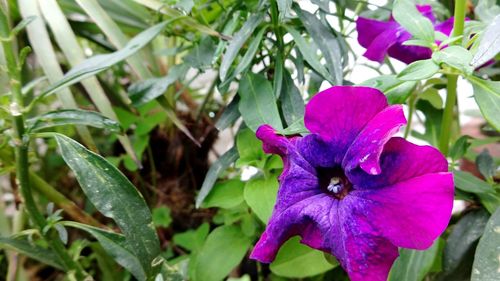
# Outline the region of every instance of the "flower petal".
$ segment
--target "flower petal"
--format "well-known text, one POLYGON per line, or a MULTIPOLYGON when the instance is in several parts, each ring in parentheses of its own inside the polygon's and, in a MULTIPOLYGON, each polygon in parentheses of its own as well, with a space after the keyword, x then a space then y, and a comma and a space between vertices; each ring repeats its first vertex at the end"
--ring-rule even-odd
POLYGON ((370 46, 377 36, 386 31, 390 29, 395 30, 398 26, 398 24, 394 22, 388 22, 367 18, 362 17, 358 17, 356 21, 356 27, 358 35, 358 41, 360 45, 366 48, 370 46))
POLYGON ((319 135, 320 139, 324 140, 326 146, 331 146, 330 149, 339 152, 336 160, 339 165, 342 160, 343 155, 360 132, 373 117, 387 106, 387 100, 383 93, 376 89, 367 87, 339 86, 334 86, 319 93, 307 104, 304 118, 305 124, 311 133, 319 135))
MULTIPOLYGON (((454 17, 452 17, 447 20, 443 22, 436 25, 435 26, 435 31, 438 31, 448 36, 450 35, 453 28, 454 17)), ((467 18, 466 20, 468 20, 467 18)))
POLYGON ((348 150, 344 158, 342 165, 346 171, 354 168, 359 164, 361 168, 368 173, 373 175, 380 174, 381 170, 379 163, 379 159, 385 144, 399 129, 403 125, 407 123, 401 105, 395 105, 386 108, 375 116, 364 128, 354 141, 348 150))
POLYGON ((346 171, 349 181, 354 185, 356 189, 379 189, 388 186, 427 174, 446 172, 448 171, 448 164, 446 158, 436 148, 429 146, 422 146, 411 143, 402 138, 394 137, 387 142, 381 155, 379 160, 381 173, 377 175, 370 175, 360 168, 346 171))
POLYGON ((393 46, 398 43, 401 33, 404 32, 397 29, 391 29, 383 32, 379 34, 367 48, 366 52, 362 55, 373 61, 382 63, 389 49, 393 46))
POLYGON ((430 247, 435 239, 444 232, 449 222, 453 205, 453 198, 454 190, 452 174, 447 172, 428 174, 401 182, 384 188, 373 190, 355 190, 348 194, 363 200, 366 206, 368 219, 375 225, 382 235, 388 239, 396 246, 422 250, 430 247))

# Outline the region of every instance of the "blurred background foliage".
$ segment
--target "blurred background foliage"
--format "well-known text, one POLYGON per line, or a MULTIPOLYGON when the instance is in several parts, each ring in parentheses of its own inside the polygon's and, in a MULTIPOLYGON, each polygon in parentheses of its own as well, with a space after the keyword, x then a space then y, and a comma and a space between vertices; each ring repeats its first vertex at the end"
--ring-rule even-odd
MULTIPOLYGON (((1 0, 2 8, 11 27, 16 26, 10 38, 18 57, 29 142, 29 179, 36 205, 44 217, 43 227, 37 227, 16 185, 14 149, 16 145, 9 105, 11 93, 6 57, 1 55, 0 112, 0 249, 0 280, 200 280, 349 280, 333 257, 300 244, 295 237, 284 244, 273 264, 265 265, 248 259, 248 252, 263 230, 274 205, 282 163, 278 157, 264 154, 254 132, 261 123, 271 124, 285 134, 303 133, 304 102, 327 85, 349 85, 360 82, 359 66, 376 74, 362 76, 363 84, 381 89, 392 103, 407 104, 416 116, 405 134, 437 147, 444 102, 439 92, 447 85, 445 75, 419 81, 398 79, 394 61, 388 60, 383 65, 367 62, 356 45, 356 16, 361 15, 387 20, 392 8, 392 1, 199 0, 1 0), (51 237, 60 241, 76 267, 65 265, 49 243, 51 237), (85 145, 86 149, 62 135, 69 136, 85 145)), ((479 122, 470 128, 460 124, 453 128, 449 157, 455 174, 457 205, 462 206, 455 212, 449 230, 427 251, 403 250, 391 273, 390 280, 470 280, 475 270, 495 270, 493 261, 475 261, 479 251, 498 246, 499 211, 490 219, 500 203, 498 180, 499 134, 495 126, 498 115, 493 106, 485 116, 491 125, 479 117, 479 122), (485 242, 477 246, 483 233, 485 242)), ((479 44, 482 32, 499 19, 500 11, 497 1, 467 1, 472 51, 479 44)), ((455 1, 416 1, 431 4, 439 19, 447 19, 452 13, 455 1)), ((475 72, 476 77, 499 81, 498 62, 475 72)), ((498 82, 490 82, 495 93, 497 103, 500 95, 498 82)), ((2 34, 3 43, 10 39, 2 34)))

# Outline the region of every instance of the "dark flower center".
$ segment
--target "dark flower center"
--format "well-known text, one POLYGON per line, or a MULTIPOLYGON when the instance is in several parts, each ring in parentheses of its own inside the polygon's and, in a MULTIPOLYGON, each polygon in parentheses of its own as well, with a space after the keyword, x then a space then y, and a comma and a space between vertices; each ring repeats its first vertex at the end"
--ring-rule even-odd
POLYGON ((349 181, 344 172, 341 168, 323 168, 321 167, 316 169, 317 170, 319 185, 322 191, 338 199, 342 199, 349 193, 352 188, 352 184, 349 181))

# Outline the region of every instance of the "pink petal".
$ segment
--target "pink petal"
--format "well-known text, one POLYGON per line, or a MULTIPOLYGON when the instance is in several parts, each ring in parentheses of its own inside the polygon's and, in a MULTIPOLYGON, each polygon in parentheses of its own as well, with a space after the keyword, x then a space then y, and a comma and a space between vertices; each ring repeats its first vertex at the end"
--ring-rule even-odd
POLYGON ((380 174, 381 170, 379 163, 379 159, 385 144, 399 129, 403 125, 407 123, 403 111, 402 106, 398 105, 387 107, 387 108, 377 114, 364 128, 354 141, 348 150, 343 161, 343 165, 344 169, 349 170, 353 169, 359 164, 362 169, 371 175, 380 174))

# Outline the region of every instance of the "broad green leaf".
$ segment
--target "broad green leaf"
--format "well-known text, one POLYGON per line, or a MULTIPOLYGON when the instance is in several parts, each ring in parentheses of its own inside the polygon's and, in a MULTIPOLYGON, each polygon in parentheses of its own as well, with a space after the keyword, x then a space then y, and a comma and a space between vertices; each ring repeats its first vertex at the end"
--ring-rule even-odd
POLYGON ((282 130, 280 130, 276 131, 280 134, 285 135, 290 135, 305 134, 309 133, 308 129, 306 128, 304 123, 304 119, 299 119, 286 128, 282 130))
POLYGON ((147 103, 155 99, 164 94, 168 87, 185 75, 189 67, 185 64, 180 64, 182 65, 177 65, 170 68, 168 73, 166 76, 159 78, 152 78, 140 81, 131 85, 128 89, 128 93, 131 100, 134 106, 138 107, 147 103))
POLYGON ((223 57, 219 70, 220 81, 224 81, 228 74, 230 68, 234 60, 238 54, 241 49, 243 45, 252 34, 257 26, 261 23, 264 18, 264 13, 258 13, 251 16, 238 32, 234 36, 227 48, 226 52, 223 57))
POLYGON ((236 138, 236 142, 238 150, 239 158, 236 163, 236 167, 241 167, 245 165, 253 165, 251 166, 261 167, 262 162, 264 162, 267 158, 262 148, 262 142, 257 138, 255 133, 251 130, 247 128, 240 131, 236 138))
POLYGON ((432 22, 427 18, 422 15, 417 9, 413 1, 409 0, 396 0, 393 7, 392 15, 397 22, 413 35, 416 39, 420 39, 430 43, 434 43, 434 28, 432 22))
POLYGON ((216 120, 215 127, 220 131, 221 131, 227 128, 237 120, 241 115, 238 109, 238 105, 240 100, 240 96, 238 95, 237 94, 225 108, 223 112, 217 121, 216 120))
POLYGON ((483 116, 495 129, 500 130, 500 81, 494 81, 484 80, 473 76, 469 76, 469 81, 472 82, 473 87, 474 91, 474 96, 483 116))
POLYGON ((153 26, 142 32, 129 41, 124 47, 124 48, 112 53, 108 54, 97 55, 87 59, 73 68, 65 74, 63 78, 57 82, 53 84, 40 95, 38 99, 51 94, 62 88, 72 85, 84 79, 97 74, 118 63, 134 54, 146 45, 160 33, 169 22, 163 22, 153 26))
POLYGON ((201 204, 212 189, 218 177, 233 163, 238 159, 238 153, 236 147, 233 147, 225 153, 216 161, 212 165, 209 169, 206 175, 199 193, 196 199, 196 207, 199 208, 201 204))
POLYGON ((147 278, 146 273, 143 268, 140 261, 127 246, 126 239, 123 235, 119 234, 76 222, 67 221, 62 223, 66 226, 76 228, 84 231, 90 234, 99 241, 100 244, 103 248, 115 261, 126 269, 131 273, 139 280, 146 280, 147 278))
POLYGON ((259 74, 247 73, 241 80, 238 92, 240 97, 239 108, 241 114, 247 126, 255 132, 259 126, 263 124, 268 124, 277 129, 282 129, 282 125, 275 98, 270 82, 261 75, 259 74))
POLYGON ((478 47, 477 46, 476 52, 471 62, 472 67, 476 68, 482 65, 495 57, 500 51, 500 14, 498 14, 489 24, 481 35, 478 47))
POLYGON ((370 79, 361 83, 361 85, 377 88, 385 94, 390 104, 401 104, 405 102, 412 92, 415 87, 417 83, 416 81, 404 81, 397 78, 396 75, 384 75, 374 78, 370 79))
POLYGON ((425 131, 423 134, 416 131, 412 131, 412 135, 418 138, 422 139, 435 146, 437 145, 440 134, 443 110, 437 109, 429 102, 425 100, 417 100, 416 108, 424 114, 425 118, 424 127, 425 125, 425 131))
POLYGON ((312 68, 314 70, 324 78, 334 85, 336 84, 334 80, 328 72, 326 68, 321 64, 316 54, 316 48, 312 44, 307 42, 302 36, 300 32, 288 25, 286 25, 285 28, 292 36, 296 45, 298 46, 298 49, 305 60, 312 68))
POLYGON ((455 186, 459 189, 463 191, 469 192, 477 195, 484 206, 490 213, 493 213, 500 204, 500 195, 494 190, 492 186, 478 178, 467 172, 459 171, 453 171, 455 186))
POLYGON ((178 233, 173 236, 173 242, 178 245, 190 251, 196 251, 200 249, 203 245, 209 233, 210 227, 208 223, 204 223, 195 230, 189 230, 182 233, 178 233))
POLYGON ((216 46, 214 42, 211 37, 205 37, 201 42, 194 47, 187 55, 183 57, 184 62, 191 67, 203 70, 210 68, 212 65, 214 55, 216 50, 216 46))
POLYGON ((264 27, 259 30, 259 32, 252 39, 245 54, 236 67, 235 71, 233 72, 232 76, 236 76, 245 71, 249 68, 252 61, 254 59, 262 40, 264 33, 268 30, 266 29, 268 28, 264 27))
POLYGON ((58 257, 52 250, 44 248, 40 246, 33 244, 26 240, 17 238, 6 238, 0 237, 0 248, 12 250, 34 259, 43 263, 62 270, 64 268, 61 263, 58 257))
POLYGON ((290 17, 290 12, 293 0, 276 0, 279 12, 279 19, 282 20, 285 18, 290 17))
POLYGON ((314 15, 302 9, 296 3, 294 6, 294 10, 297 14, 311 37, 316 43, 325 59, 327 69, 328 67, 329 72, 333 78, 334 85, 342 85, 343 77, 342 57, 341 52, 341 47, 336 37, 330 28, 326 26, 314 15))
POLYGON ((105 117, 97 112, 72 109, 65 110, 60 110, 46 113, 27 120, 27 131, 34 132, 57 126, 72 125, 83 125, 107 129, 113 132, 120 132, 121 128, 119 123, 106 117, 105 117))
POLYGON ((305 107, 303 98, 299 90, 294 83, 289 72, 285 70, 283 78, 283 85, 280 96, 281 106, 283 113, 284 118, 287 124, 290 125, 299 120, 303 119, 305 107))
POLYGON ((438 64, 444 63, 457 69, 463 72, 464 74, 469 75, 474 71, 474 67, 471 66, 470 63, 472 59, 472 54, 466 49, 460 46, 450 46, 440 51, 432 53, 432 59, 438 64))
POLYGON ((454 225, 445 245, 443 260, 443 270, 444 274, 448 279, 444 280, 461 280, 470 276, 470 271, 475 247, 478 240, 481 236, 488 220, 489 215, 484 209, 480 209, 469 212, 465 215, 454 225))
POLYGON ((247 182, 244 189, 244 196, 245 200, 252 210, 262 222, 267 223, 273 211, 276 200, 278 189, 278 182, 275 176, 270 176, 266 178, 262 178, 252 179, 247 182))
POLYGON ((148 275, 152 273, 152 262, 158 256, 160 251, 159 242, 152 220, 150 211, 143 197, 124 175, 114 166, 100 156, 90 151, 75 141, 65 136, 58 134, 54 134, 55 139, 61 151, 62 156, 66 163, 73 171, 82 189, 94 206, 105 216, 113 219, 125 235, 128 247, 141 262, 144 269, 148 275))
POLYGON ((437 109, 442 109, 443 107, 443 101, 440 95, 439 94, 438 90, 432 87, 429 87, 429 88, 420 94, 418 96, 419 99, 428 101, 431 105, 437 109))
POLYGON ((431 58, 426 60, 421 60, 414 62, 410 64, 397 75, 400 80, 409 81, 414 81, 423 80, 431 77, 438 72, 440 68, 438 64, 436 64, 431 58))
POLYGON ((312 249, 300 243, 300 237, 293 237, 286 242, 286 243, 282 245, 274 261, 271 263, 270 268, 273 273, 280 276, 291 278, 305 278, 323 273, 335 267, 336 266, 327 261, 321 251, 312 249))
POLYGON ((493 281, 498 279, 500 272, 500 208, 493 213, 486 226, 484 233, 479 242, 476 252, 472 272, 471 281, 493 281))
POLYGON ((424 278, 430 270, 438 254, 440 240, 436 240, 433 245, 429 248, 425 250, 400 249, 399 253, 400 255, 396 260, 393 265, 391 269, 388 281, 398 281, 402 280, 407 281, 420 281, 424 279, 424 278))
POLYGON ((152 217, 154 224, 158 227, 162 227, 166 228, 169 227, 172 222, 171 212, 169 208, 165 206, 159 206, 161 207, 154 208, 152 213, 152 217))
POLYGON ((488 180, 491 180, 495 174, 496 170, 496 165, 493 158, 492 157, 487 149, 484 149, 476 158, 476 165, 481 174, 488 180))
POLYGON ((459 138, 453 145, 451 149, 449 154, 452 159, 456 161, 457 160, 461 159, 466 153, 468 149, 471 145, 470 141, 471 137, 467 135, 464 135, 459 138))
POLYGON ((410 46, 419 46, 429 48, 430 48, 434 45, 432 43, 424 40, 418 39, 411 39, 406 41, 401 45, 410 46))
POLYGON ((208 208, 215 207, 227 209, 235 207, 239 205, 244 201, 243 197, 243 193, 245 184, 241 180, 237 179, 233 179, 218 183, 217 183, 205 199, 202 205, 204 208, 208 208))
POLYGON ((251 243, 250 239, 244 235, 239 227, 232 225, 228 226, 221 226, 213 230, 208 236, 196 259, 195 274, 195 281, 217 281, 221 280, 229 274, 233 268, 239 264, 245 255, 251 243))

